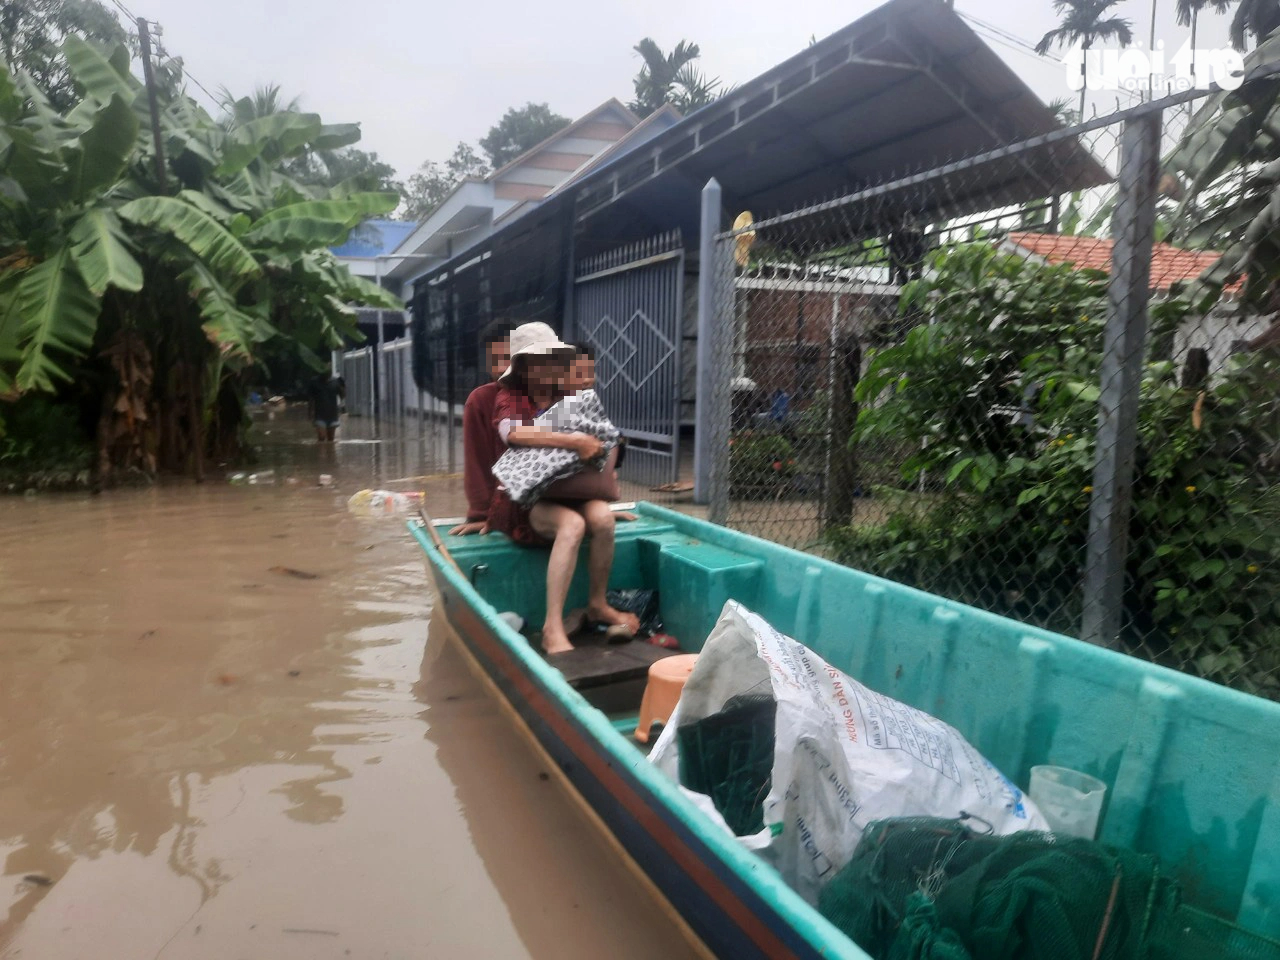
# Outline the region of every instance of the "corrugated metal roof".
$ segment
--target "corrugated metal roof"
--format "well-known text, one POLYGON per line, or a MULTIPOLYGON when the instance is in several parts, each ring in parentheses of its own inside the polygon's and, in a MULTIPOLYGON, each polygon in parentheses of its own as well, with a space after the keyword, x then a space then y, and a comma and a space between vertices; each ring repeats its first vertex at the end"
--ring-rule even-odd
MULTIPOLYGON (((562 191, 433 272, 434 276, 485 251, 532 249, 522 238, 530 232, 545 232, 548 242, 560 243, 568 215, 576 221, 577 256, 587 256, 613 244, 675 228, 683 230, 687 247, 697 247, 699 191, 713 175, 722 185, 726 210, 751 210, 757 220, 1059 129, 1053 114, 943 0, 890 0, 884 5, 695 113, 645 143, 589 172, 573 190, 562 191)), ((1097 185, 1111 176, 1075 139, 1065 139, 965 171, 965 176, 877 196, 872 204, 842 210, 840 230, 874 235, 906 217, 924 224, 934 215, 952 216, 1097 185)), ((514 258, 502 270, 522 270, 514 258)))
MULTIPOLYGON (((601 215, 621 199, 644 210, 697 212, 696 192, 712 175, 720 182, 728 209, 752 211, 757 220, 1049 132, 1059 127, 1051 111, 948 5, 938 0, 891 0, 869 14, 692 115, 645 146, 595 173, 575 196, 580 221, 601 215)), ((911 199, 912 213, 923 222, 944 202, 949 215, 1096 185, 1111 179, 1107 171, 1078 144, 1070 141, 1032 151, 1013 162, 990 165, 949 181, 945 197, 929 197, 923 190, 911 199)))

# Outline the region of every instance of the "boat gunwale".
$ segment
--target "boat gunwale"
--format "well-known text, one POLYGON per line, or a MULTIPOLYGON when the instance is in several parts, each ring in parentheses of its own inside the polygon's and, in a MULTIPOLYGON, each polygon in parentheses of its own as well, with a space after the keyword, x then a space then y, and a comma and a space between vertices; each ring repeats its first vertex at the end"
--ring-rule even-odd
MULTIPOLYGON (((442 541, 438 548, 424 528, 426 520, 409 522, 411 533, 428 556, 436 570, 461 597, 501 647, 539 688, 542 694, 568 723, 579 728, 589 748, 593 745, 635 782, 639 799, 644 802, 646 792, 656 803, 660 817, 664 810, 686 834, 708 849, 746 891, 772 908, 790 931, 818 955, 836 960, 868 960, 868 955, 789 886, 777 871, 708 818, 667 776, 656 769, 647 758, 568 682, 530 646, 527 640, 498 617, 496 609, 475 590, 442 541)), ((657 520, 669 519, 653 505, 643 501, 635 506, 638 512, 657 520)), ((726 885, 725 891, 741 901, 741 896, 726 885)), ((760 916, 761 923, 776 937, 772 927, 760 916)), ((446 521, 435 521, 431 529, 445 525, 446 521)), ((510 546, 505 540, 494 548, 510 546)), ((692 520, 678 513, 671 516, 692 520)))
MULTIPOLYGON (((1148 694, 1176 703, 1179 711, 1195 722, 1238 732, 1280 722, 1280 704, 1115 650, 1111 650, 939 596, 762 539, 643 501, 636 509, 651 521, 671 524, 686 538, 712 546, 746 553, 768 564, 801 560, 807 569, 818 574, 857 574, 866 590, 883 589, 911 598, 936 612, 959 612, 979 631, 987 625, 1017 637, 1019 643, 1038 642, 1047 645, 1043 652, 1054 671, 1074 675, 1099 689, 1140 703, 1148 694)), ((1277 873, 1263 861, 1280 823, 1274 812, 1259 824, 1233 907, 1217 910, 1250 932, 1269 937, 1276 918, 1275 908, 1260 896, 1277 873)), ((701 836, 729 868, 768 900, 771 896, 758 871, 744 872, 740 858, 702 832, 710 821, 696 822, 704 815, 681 797, 673 798, 664 788, 638 772, 641 782, 664 802, 695 834, 701 836)), ((616 743, 608 734, 588 728, 593 737, 616 757, 616 743)), ((459 586, 469 592, 464 594, 488 612, 489 606, 460 575, 459 586)), ((549 686, 553 687, 560 674, 538 658, 533 668, 546 683, 545 670, 555 673, 549 686)), ((527 643, 515 648, 500 626, 489 624, 518 655, 529 652, 527 643)), ((1261 786, 1263 798, 1280 788, 1280 774, 1276 774, 1271 787, 1261 786)), ((1126 734, 1115 743, 1117 749, 1144 745, 1130 743, 1126 734)), ((1259 789, 1259 776, 1249 776, 1250 791, 1259 789)), ((468 549, 466 560, 477 558, 484 551, 468 549)), ((802 914, 817 911, 801 899, 802 914)), ((624 735, 610 729, 629 751, 624 735)), ((1130 838, 1113 841, 1135 848, 1130 838)), ((770 866, 769 870, 780 886, 785 884, 770 866)), ((573 699, 557 696, 567 706, 573 699)), ((853 945, 843 934, 837 934, 843 942, 853 945)), ((506 540, 492 547, 506 547, 506 540)), ((738 843, 726 835, 729 844, 738 843)))

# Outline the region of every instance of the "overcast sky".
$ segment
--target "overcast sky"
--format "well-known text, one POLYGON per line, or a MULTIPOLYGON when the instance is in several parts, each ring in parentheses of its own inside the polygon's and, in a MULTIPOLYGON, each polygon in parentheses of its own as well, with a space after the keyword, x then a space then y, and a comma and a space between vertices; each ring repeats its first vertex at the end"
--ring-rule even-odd
MULTIPOLYGON (((458 140, 477 141, 510 105, 544 101, 561 114, 575 118, 613 95, 626 101, 640 61, 631 48, 643 36, 651 36, 666 50, 683 38, 699 43, 705 72, 731 82, 745 82, 807 46, 811 36, 822 38, 879 5, 872 0, 839 3, 828 0, 683 0, 676 3, 626 0, 545 0, 540 4, 502 0, 483 2, 395 2, 376 0, 124 0, 133 13, 161 23, 166 51, 183 57, 190 74, 215 93, 222 84, 240 96, 262 83, 276 83, 327 122, 361 122, 364 149, 375 151, 407 177, 425 159, 444 159, 458 140)), ((956 0, 958 9, 1033 44, 1057 22, 1049 0, 956 0)), ((976 26, 993 49, 1046 101, 1069 95, 1063 64, 1042 59, 976 26)), ((1190 32, 1176 25, 1173 0, 1157 0, 1157 37, 1176 49, 1190 32)), ((1148 0, 1128 0, 1117 7, 1145 44, 1153 18, 1148 0)), ((1201 49, 1225 44, 1227 18, 1209 14, 1202 18, 1197 45, 1201 49)), ((1089 101, 1100 113, 1114 110, 1118 95, 1098 93, 1089 101)))

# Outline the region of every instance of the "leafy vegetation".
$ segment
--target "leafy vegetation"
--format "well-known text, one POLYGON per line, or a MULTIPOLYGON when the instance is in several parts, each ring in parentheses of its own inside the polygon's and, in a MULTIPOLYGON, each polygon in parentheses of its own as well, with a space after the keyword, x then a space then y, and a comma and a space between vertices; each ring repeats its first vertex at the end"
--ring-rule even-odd
POLYGON ((668 53, 664 52, 653 39, 645 37, 633 49, 642 58, 643 64, 633 81, 635 94, 628 107, 642 119, 670 102, 683 114, 687 114, 716 100, 723 93, 719 78, 708 78, 698 70, 695 63, 700 57, 700 49, 697 44, 682 40, 668 53))
MULTIPOLYGON (((883 525, 842 527, 831 533, 831 547, 842 561, 928 590, 1067 633, 1078 632, 1082 573, 1096 444, 1095 432, 1106 294, 1104 274, 1033 263, 978 242, 934 254, 931 272, 904 291, 904 307, 921 310, 929 321, 913 328, 901 343, 877 350, 857 390, 862 409, 854 442, 909 441, 913 452, 902 469, 904 486, 929 478, 931 494, 888 493, 890 515, 883 525)), ((1175 365, 1152 355, 1145 364, 1140 391, 1140 424, 1127 576, 1125 644, 1158 660, 1257 692, 1280 696, 1280 522, 1273 490, 1280 466, 1271 440, 1280 424, 1274 385, 1280 364, 1263 354, 1245 354, 1201 386, 1181 387, 1175 365)), ((1152 343, 1166 342, 1188 311, 1186 302, 1171 300, 1154 309, 1152 343)))
POLYGON ((795 449, 791 441, 781 434, 756 430, 743 430, 731 439, 730 462, 731 485, 734 495, 746 498, 780 496, 796 471, 795 449))
POLYGON ((344 148, 360 138, 355 124, 325 125, 317 115, 286 110, 221 126, 186 95, 163 87, 159 93, 164 176, 157 169, 146 97, 122 45, 105 51, 71 34, 62 53, 80 99, 70 110, 59 110, 27 75, 0 69, 0 394, 10 399, 49 392, 90 408, 99 472, 104 481, 117 471, 191 470, 199 477, 206 452, 234 450, 239 432, 244 373, 269 349, 288 348, 320 368, 319 353, 356 332, 350 301, 398 307, 396 298, 346 272, 326 250, 365 218, 395 209, 396 194, 362 192, 352 180, 330 187, 311 186, 288 174, 289 164, 302 156, 344 148))
POLYGON ((552 111, 548 104, 527 102, 523 107, 511 107, 478 143, 485 153, 492 169, 498 169, 570 124, 570 119, 552 111))
MULTIPOLYGON (((1114 39, 1122 46, 1128 46, 1132 41, 1132 22, 1111 13, 1121 0, 1054 0, 1054 10, 1062 16, 1059 26, 1045 33, 1034 49, 1042 56, 1057 46, 1080 44, 1083 51, 1088 51, 1095 43, 1114 39)), ((1085 64, 1082 59, 1080 100, 1077 116, 1084 117, 1086 86, 1085 82, 1085 64)))
POLYGON ((460 182, 469 177, 484 177, 491 171, 471 145, 459 141, 451 157, 442 164, 427 160, 408 180, 402 217, 409 220, 422 220, 438 206, 460 182))
POLYGON ((27 73, 35 87, 43 92, 54 109, 61 111, 70 109, 78 100, 73 80, 61 55, 62 44, 67 37, 74 35, 86 40, 110 46, 125 42, 126 34, 111 11, 95 0, 0 0, 0 58, 14 70, 27 73))
POLYGON ((478 143, 484 157, 472 145, 460 141, 449 158, 442 163, 431 160, 425 162, 408 179, 404 207, 400 214, 406 219, 420 220, 429 215, 463 179, 484 176, 537 145, 570 123, 569 119, 553 112, 546 103, 537 104, 530 102, 521 107, 511 107, 478 143))

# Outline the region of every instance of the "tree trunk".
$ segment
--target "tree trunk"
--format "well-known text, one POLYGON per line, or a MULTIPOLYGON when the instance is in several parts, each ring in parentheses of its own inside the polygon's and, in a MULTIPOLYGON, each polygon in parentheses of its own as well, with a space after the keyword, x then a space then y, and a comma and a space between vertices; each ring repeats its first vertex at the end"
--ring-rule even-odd
POLYGON ((837 337, 835 364, 832 372, 830 425, 831 429, 830 475, 826 493, 827 499, 825 514, 828 529, 851 523, 859 485, 857 455, 852 439, 858 416, 858 406, 855 400, 855 391, 860 377, 862 350, 857 334, 847 326, 837 337))
POLYGON ((190 447, 192 474, 196 483, 204 483, 204 462, 203 399, 204 395, 203 384, 204 364, 195 359, 187 363, 187 402, 190 436, 190 447))
POLYGON ((1085 98, 1087 90, 1087 55, 1090 44, 1087 39, 1082 45, 1081 76, 1081 82, 1080 101, 1077 122, 1082 124, 1085 120, 1085 98))

